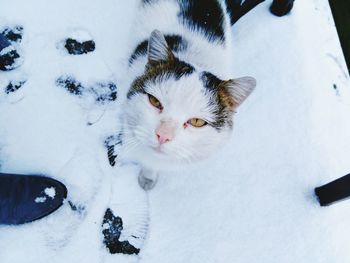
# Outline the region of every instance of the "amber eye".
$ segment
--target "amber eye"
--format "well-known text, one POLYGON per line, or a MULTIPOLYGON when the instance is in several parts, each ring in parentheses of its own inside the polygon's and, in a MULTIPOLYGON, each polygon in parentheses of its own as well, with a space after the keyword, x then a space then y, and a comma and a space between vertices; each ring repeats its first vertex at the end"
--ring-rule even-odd
POLYGON ((164 109, 163 108, 162 104, 160 102, 157 98, 150 94, 148 94, 149 101, 152 105, 160 110, 164 109))
POLYGON ((202 127, 208 124, 207 123, 205 120, 197 118, 193 118, 191 119, 190 119, 187 123, 193 126, 199 128, 197 127, 202 127))

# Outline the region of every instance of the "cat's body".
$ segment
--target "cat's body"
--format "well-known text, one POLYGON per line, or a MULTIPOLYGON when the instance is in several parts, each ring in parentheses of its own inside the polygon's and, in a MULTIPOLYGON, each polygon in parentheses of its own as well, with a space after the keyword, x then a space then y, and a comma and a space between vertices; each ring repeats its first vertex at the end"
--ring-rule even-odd
POLYGON ((140 183, 146 188, 152 186, 152 181, 148 181, 144 178, 154 180, 158 171, 164 170, 205 158, 221 146, 228 138, 233 127, 233 115, 235 110, 252 91, 255 86, 255 79, 247 77, 234 80, 230 79, 232 54, 231 49, 230 21, 224 2, 217 0, 207 0, 203 1, 189 0, 143 0, 140 7, 132 34, 134 42, 134 49, 129 60, 129 70, 128 77, 130 86, 125 107, 125 113, 123 132, 123 145, 119 158, 137 162, 142 166, 141 179, 140 183))
POLYGON ((168 43, 176 47, 174 53, 179 59, 193 64, 218 76, 226 74, 223 79, 229 78, 232 66, 230 58, 232 53, 231 36, 231 28, 228 15, 220 2, 222 1, 212 0, 197 1, 195 0, 188 1, 166 0, 150 0, 143 2, 137 13, 132 35, 134 39, 133 43, 135 48, 132 53, 137 58, 130 57, 131 64, 130 69, 137 75, 142 74, 147 60, 146 51, 148 45, 144 45, 143 56, 138 56, 134 53, 138 46, 149 39, 152 31, 159 30, 165 37, 168 43), (193 6, 186 6, 186 3, 194 3, 193 6))

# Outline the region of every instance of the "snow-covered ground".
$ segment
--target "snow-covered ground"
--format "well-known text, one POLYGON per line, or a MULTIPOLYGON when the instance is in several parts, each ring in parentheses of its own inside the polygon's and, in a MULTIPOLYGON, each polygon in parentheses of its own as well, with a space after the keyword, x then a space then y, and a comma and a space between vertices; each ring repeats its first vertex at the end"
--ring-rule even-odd
POLYGON ((123 84, 129 47, 128 41, 137 1, 88 1, 2 0, 0 8, 0 28, 21 24, 24 28, 23 40, 19 45, 24 61, 22 66, 12 72, 0 72, 0 172, 45 174, 60 180, 68 186, 68 199, 78 208, 73 211, 68 203, 47 218, 22 226, 0 226, 0 263, 82 262, 211 263, 223 262, 252 263, 325 262, 350 263, 350 202, 346 201, 324 208, 319 207, 312 189, 350 172, 350 82, 328 3, 324 0, 296 1, 292 14, 281 18, 274 17, 268 12, 269 1, 260 5, 234 25, 234 76, 253 75, 258 81, 257 89, 238 111, 234 135, 225 148, 210 159, 185 171, 162 174, 155 189, 147 194, 137 186, 137 168, 132 166, 110 167, 103 140, 119 128, 118 115, 120 102, 127 89, 123 84), (125 231, 121 234, 127 239, 136 225, 149 224, 147 235, 139 255, 109 254, 102 242, 102 218, 107 207, 111 207, 123 220, 125 231), (93 92, 84 92, 78 97, 56 84, 57 78, 71 75, 85 86, 93 87, 101 83, 112 82, 118 85, 118 100, 97 104, 93 92), (96 44, 96 50, 86 55, 72 56, 62 51, 62 41, 73 34, 85 38, 92 37, 96 44), (11 80, 26 81, 21 89, 8 94, 4 90, 11 80))

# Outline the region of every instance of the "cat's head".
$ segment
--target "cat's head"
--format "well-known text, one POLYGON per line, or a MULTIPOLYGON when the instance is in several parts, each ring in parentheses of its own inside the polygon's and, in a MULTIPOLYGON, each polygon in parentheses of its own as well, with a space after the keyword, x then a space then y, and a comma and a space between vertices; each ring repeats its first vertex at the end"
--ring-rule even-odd
POLYGON ((126 146, 135 147, 144 160, 138 160, 144 163, 151 162, 156 163, 177 164, 202 159, 215 152, 228 138, 233 127, 233 115, 237 107, 245 100, 255 87, 256 83, 254 79, 249 77, 227 80, 221 80, 209 72, 203 71, 179 59, 173 54, 161 32, 153 31, 148 44, 148 62, 142 75, 136 78, 133 82, 127 96, 126 117, 124 131, 127 135, 126 146))

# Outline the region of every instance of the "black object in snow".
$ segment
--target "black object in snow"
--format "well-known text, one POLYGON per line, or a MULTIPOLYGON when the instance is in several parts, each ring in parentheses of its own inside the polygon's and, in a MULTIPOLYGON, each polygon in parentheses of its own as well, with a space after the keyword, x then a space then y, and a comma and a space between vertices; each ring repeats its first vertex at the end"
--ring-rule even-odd
POLYGON ((56 85, 62 87, 63 87, 70 93, 76 95, 82 95, 84 88, 81 83, 76 80, 75 79, 74 77, 70 76, 60 76, 56 81, 56 85))
POLYGON ((110 165, 113 167, 116 163, 116 159, 118 155, 117 147, 122 145, 122 134, 120 131, 120 133, 108 137, 105 141, 105 146, 107 149, 107 153, 110 165))
POLYGON ((7 86, 5 89, 5 93, 8 94, 12 93, 18 90, 19 89, 25 84, 26 80, 22 80, 20 81, 11 81, 7 86))
POLYGON ((116 100, 117 98, 117 87, 115 83, 111 82, 107 82, 105 83, 98 83, 92 87, 91 86, 91 90, 96 96, 96 101, 102 104, 106 102, 111 102, 116 100))
POLYGON ((289 13, 293 7, 294 1, 295 0, 274 0, 270 8, 271 13, 272 13, 277 16, 283 16, 289 13))
POLYGON ((56 80, 56 85, 64 88, 70 93, 81 97, 85 94, 89 94, 93 96, 96 102, 101 105, 115 101, 117 98, 117 88, 116 84, 110 81, 108 82, 99 82, 89 86, 85 86, 80 82, 76 80, 74 76, 67 75, 63 75, 56 80))
POLYGON ((119 253, 126 254, 138 254, 140 251, 140 249, 136 248, 127 241, 119 241, 120 236, 123 229, 123 223, 121 218, 114 215, 111 209, 109 207, 105 213, 102 224, 102 228, 103 228, 102 232, 104 236, 103 242, 106 246, 111 254, 119 253))
POLYGON ((16 42, 20 42, 22 40, 23 28, 23 27, 18 25, 12 28, 9 27, 4 30, 1 34, 2 34, 10 41, 16 42))
POLYGON ((8 52, 4 52, 4 49, 8 47, 11 47, 11 43, 8 40, 4 35, 0 34, 0 66, 0 70, 7 71, 14 69, 16 67, 15 65, 15 61, 20 57, 16 50, 12 48, 8 52), (2 51, 3 54, 1 54, 2 51))
POLYGON ((67 196, 67 190, 64 184, 54 179, 42 176, 28 175, 8 174, 0 173, 0 224, 7 224, 14 225, 26 223, 39 219, 48 215, 58 209, 62 205, 63 201, 67 196))
POLYGON ((74 55, 78 55, 85 54, 91 52, 95 50, 95 43, 93 40, 83 41, 85 42, 80 42, 74 39, 70 38, 69 38, 67 39, 66 39, 64 47, 67 49, 68 53, 74 55))
POLYGON ((2 34, 0 34, 0 52, 5 48, 11 45, 11 44, 7 38, 2 34))
POLYGON ((321 206, 326 206, 338 201, 340 201, 346 198, 350 197, 350 174, 347 175, 342 177, 322 186, 315 188, 315 194, 317 195, 319 202, 321 206))

